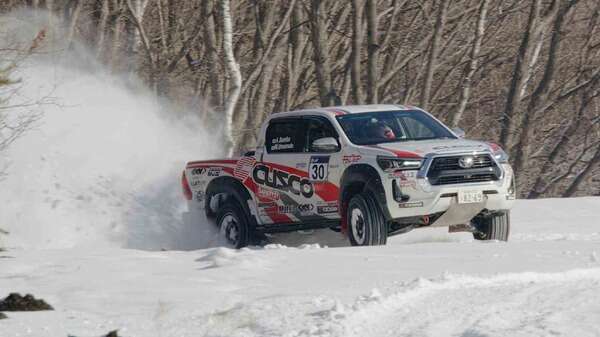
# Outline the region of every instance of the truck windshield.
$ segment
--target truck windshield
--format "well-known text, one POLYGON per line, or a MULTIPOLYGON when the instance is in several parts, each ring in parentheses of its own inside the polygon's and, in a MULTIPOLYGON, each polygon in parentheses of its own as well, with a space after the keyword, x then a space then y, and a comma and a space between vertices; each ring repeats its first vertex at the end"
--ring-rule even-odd
POLYGON ((336 117, 342 128, 352 143, 359 145, 368 145, 393 142, 448 138, 457 138, 442 125, 437 121, 425 113, 417 110, 403 110, 401 111, 392 111, 372 112, 342 115, 336 117))

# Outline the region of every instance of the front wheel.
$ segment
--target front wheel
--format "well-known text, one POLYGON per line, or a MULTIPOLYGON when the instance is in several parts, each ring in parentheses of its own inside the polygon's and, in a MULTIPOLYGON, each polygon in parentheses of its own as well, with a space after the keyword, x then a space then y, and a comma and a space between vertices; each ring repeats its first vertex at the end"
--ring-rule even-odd
POLYGON ((385 245, 387 240, 387 223, 381 209, 373 196, 369 193, 361 193, 352 197, 348 204, 346 218, 348 222, 348 233, 350 241, 353 246, 385 245))
POLYGON ((473 235, 476 240, 490 240, 507 241, 509 236, 510 228, 510 215, 508 211, 497 213, 483 217, 477 217, 472 220, 472 222, 475 228, 473 235))
POLYGON ((217 218, 217 224, 221 234, 230 246, 237 249, 245 247, 249 244, 249 221, 243 209, 235 202, 228 202, 218 211, 217 218))

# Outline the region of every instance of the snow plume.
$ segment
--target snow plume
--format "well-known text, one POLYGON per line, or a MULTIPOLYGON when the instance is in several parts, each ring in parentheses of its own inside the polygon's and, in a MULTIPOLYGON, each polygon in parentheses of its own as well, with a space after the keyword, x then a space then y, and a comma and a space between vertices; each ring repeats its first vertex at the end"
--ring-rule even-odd
POLYGON ((5 153, 0 153, 0 164, 8 165, 7 178, 0 182, 0 227, 11 233, 3 238, 5 246, 28 248, 56 248, 97 245, 147 249, 189 249, 205 247, 198 226, 183 226, 182 215, 186 207, 181 191, 181 173, 186 161, 210 158, 219 153, 219 145, 202 128, 202 123, 191 113, 175 113, 168 108, 168 103, 160 102, 137 81, 114 75, 100 65, 89 52, 76 43, 64 48, 64 34, 60 34, 60 23, 46 13, 21 12, 0 18, 0 26, 13 38, 31 41, 41 29, 46 29, 46 36, 43 49, 23 63, 16 75, 23 80, 17 101, 50 94, 56 104, 42 106, 43 116, 29 133, 17 140, 5 153))

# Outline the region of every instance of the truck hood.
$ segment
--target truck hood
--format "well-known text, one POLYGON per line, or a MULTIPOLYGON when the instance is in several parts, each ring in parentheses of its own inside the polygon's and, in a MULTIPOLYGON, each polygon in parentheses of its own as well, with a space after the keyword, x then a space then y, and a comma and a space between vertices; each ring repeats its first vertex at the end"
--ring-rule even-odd
POLYGON ((486 142, 462 139, 433 139, 435 140, 411 141, 404 142, 384 143, 368 147, 370 148, 376 148, 389 151, 399 156, 417 157, 415 156, 423 157, 428 154, 446 154, 471 152, 480 151, 488 151, 493 152, 492 147, 486 142))

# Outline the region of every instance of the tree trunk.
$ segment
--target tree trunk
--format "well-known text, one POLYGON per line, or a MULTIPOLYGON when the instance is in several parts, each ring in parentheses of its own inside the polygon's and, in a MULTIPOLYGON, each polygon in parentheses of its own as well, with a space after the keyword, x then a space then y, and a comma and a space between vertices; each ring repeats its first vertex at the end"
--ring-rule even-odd
POLYGON ((523 120, 520 133, 515 147, 513 163, 514 171, 521 172, 529 159, 530 153, 530 142, 533 137, 534 128, 530 125, 537 117, 535 113, 541 102, 549 100, 549 93, 554 87, 557 59, 561 48, 563 23, 566 16, 572 7, 576 2, 571 1, 569 2, 563 2, 563 5, 555 4, 556 8, 553 14, 554 22, 548 56, 548 60, 545 67, 543 76, 538 85, 533 93, 527 108, 523 113, 523 120))
POLYGON ((423 84, 421 89, 420 104, 421 108, 427 109, 429 107, 429 103, 435 67, 437 66, 437 61, 439 46, 440 45, 444 29, 449 1, 447 0, 440 0, 439 6, 433 33, 431 39, 425 72, 423 79, 423 84))
POLYGON ((220 0, 223 22, 223 46, 225 57, 225 63, 231 83, 225 102, 224 113, 224 143, 226 155, 229 157, 233 156, 234 143, 232 126, 235 107, 238 100, 242 84, 242 79, 239 65, 236 60, 233 50, 233 33, 232 20, 229 0, 220 0))
POLYGON ((461 96, 460 96, 458 109, 452 117, 451 124, 454 127, 458 127, 468 103, 470 96, 472 83, 472 79, 477 69, 478 58, 485 30, 487 11, 489 0, 482 0, 479 10, 479 12, 473 44, 468 58, 470 58, 466 74, 462 84, 461 96))
POLYGON ((367 89, 367 103, 371 104, 378 103, 378 80, 377 76, 378 72, 378 62, 379 50, 377 28, 378 30, 377 5, 377 0, 366 0, 367 35, 368 50, 367 89))
POLYGON ((354 104, 362 104, 361 70, 361 57, 362 35, 362 6, 360 0, 352 0, 353 17, 352 21, 353 25, 352 36, 351 73, 351 96, 354 104))
POLYGON ((600 165, 600 146, 598 146, 594 155, 586 164, 585 168, 579 173, 571 184, 563 194, 562 197, 570 197, 574 196, 577 191, 578 191, 580 186, 587 178, 593 171, 596 168, 600 165))
POLYGON ((211 88, 210 105, 214 108, 219 108, 223 103, 221 87, 219 86, 220 74, 220 64, 217 50, 218 46, 217 39, 215 33, 215 16, 213 12, 212 1, 202 1, 202 6, 201 8, 203 16, 205 19, 203 27, 203 34, 206 46, 205 51, 205 56, 208 63, 207 67, 210 75, 208 79, 211 88))
POLYGON ((313 47, 313 60, 315 67, 315 74, 317 82, 321 106, 331 106, 331 98, 332 86, 330 69, 327 52, 328 52, 328 45, 326 29, 326 23, 323 17, 325 14, 323 10, 323 1, 319 0, 311 0, 310 15, 311 36, 313 47))
POLYGON ((531 53, 534 35, 534 31, 538 21, 541 4, 541 0, 532 0, 528 19, 526 29, 521 40, 520 46, 517 54, 510 86, 503 114, 501 120, 501 127, 500 142, 507 151, 512 151, 512 138, 518 125, 516 113, 522 97, 521 95, 525 83, 525 79, 529 76, 526 74, 530 67, 528 57, 531 53))

